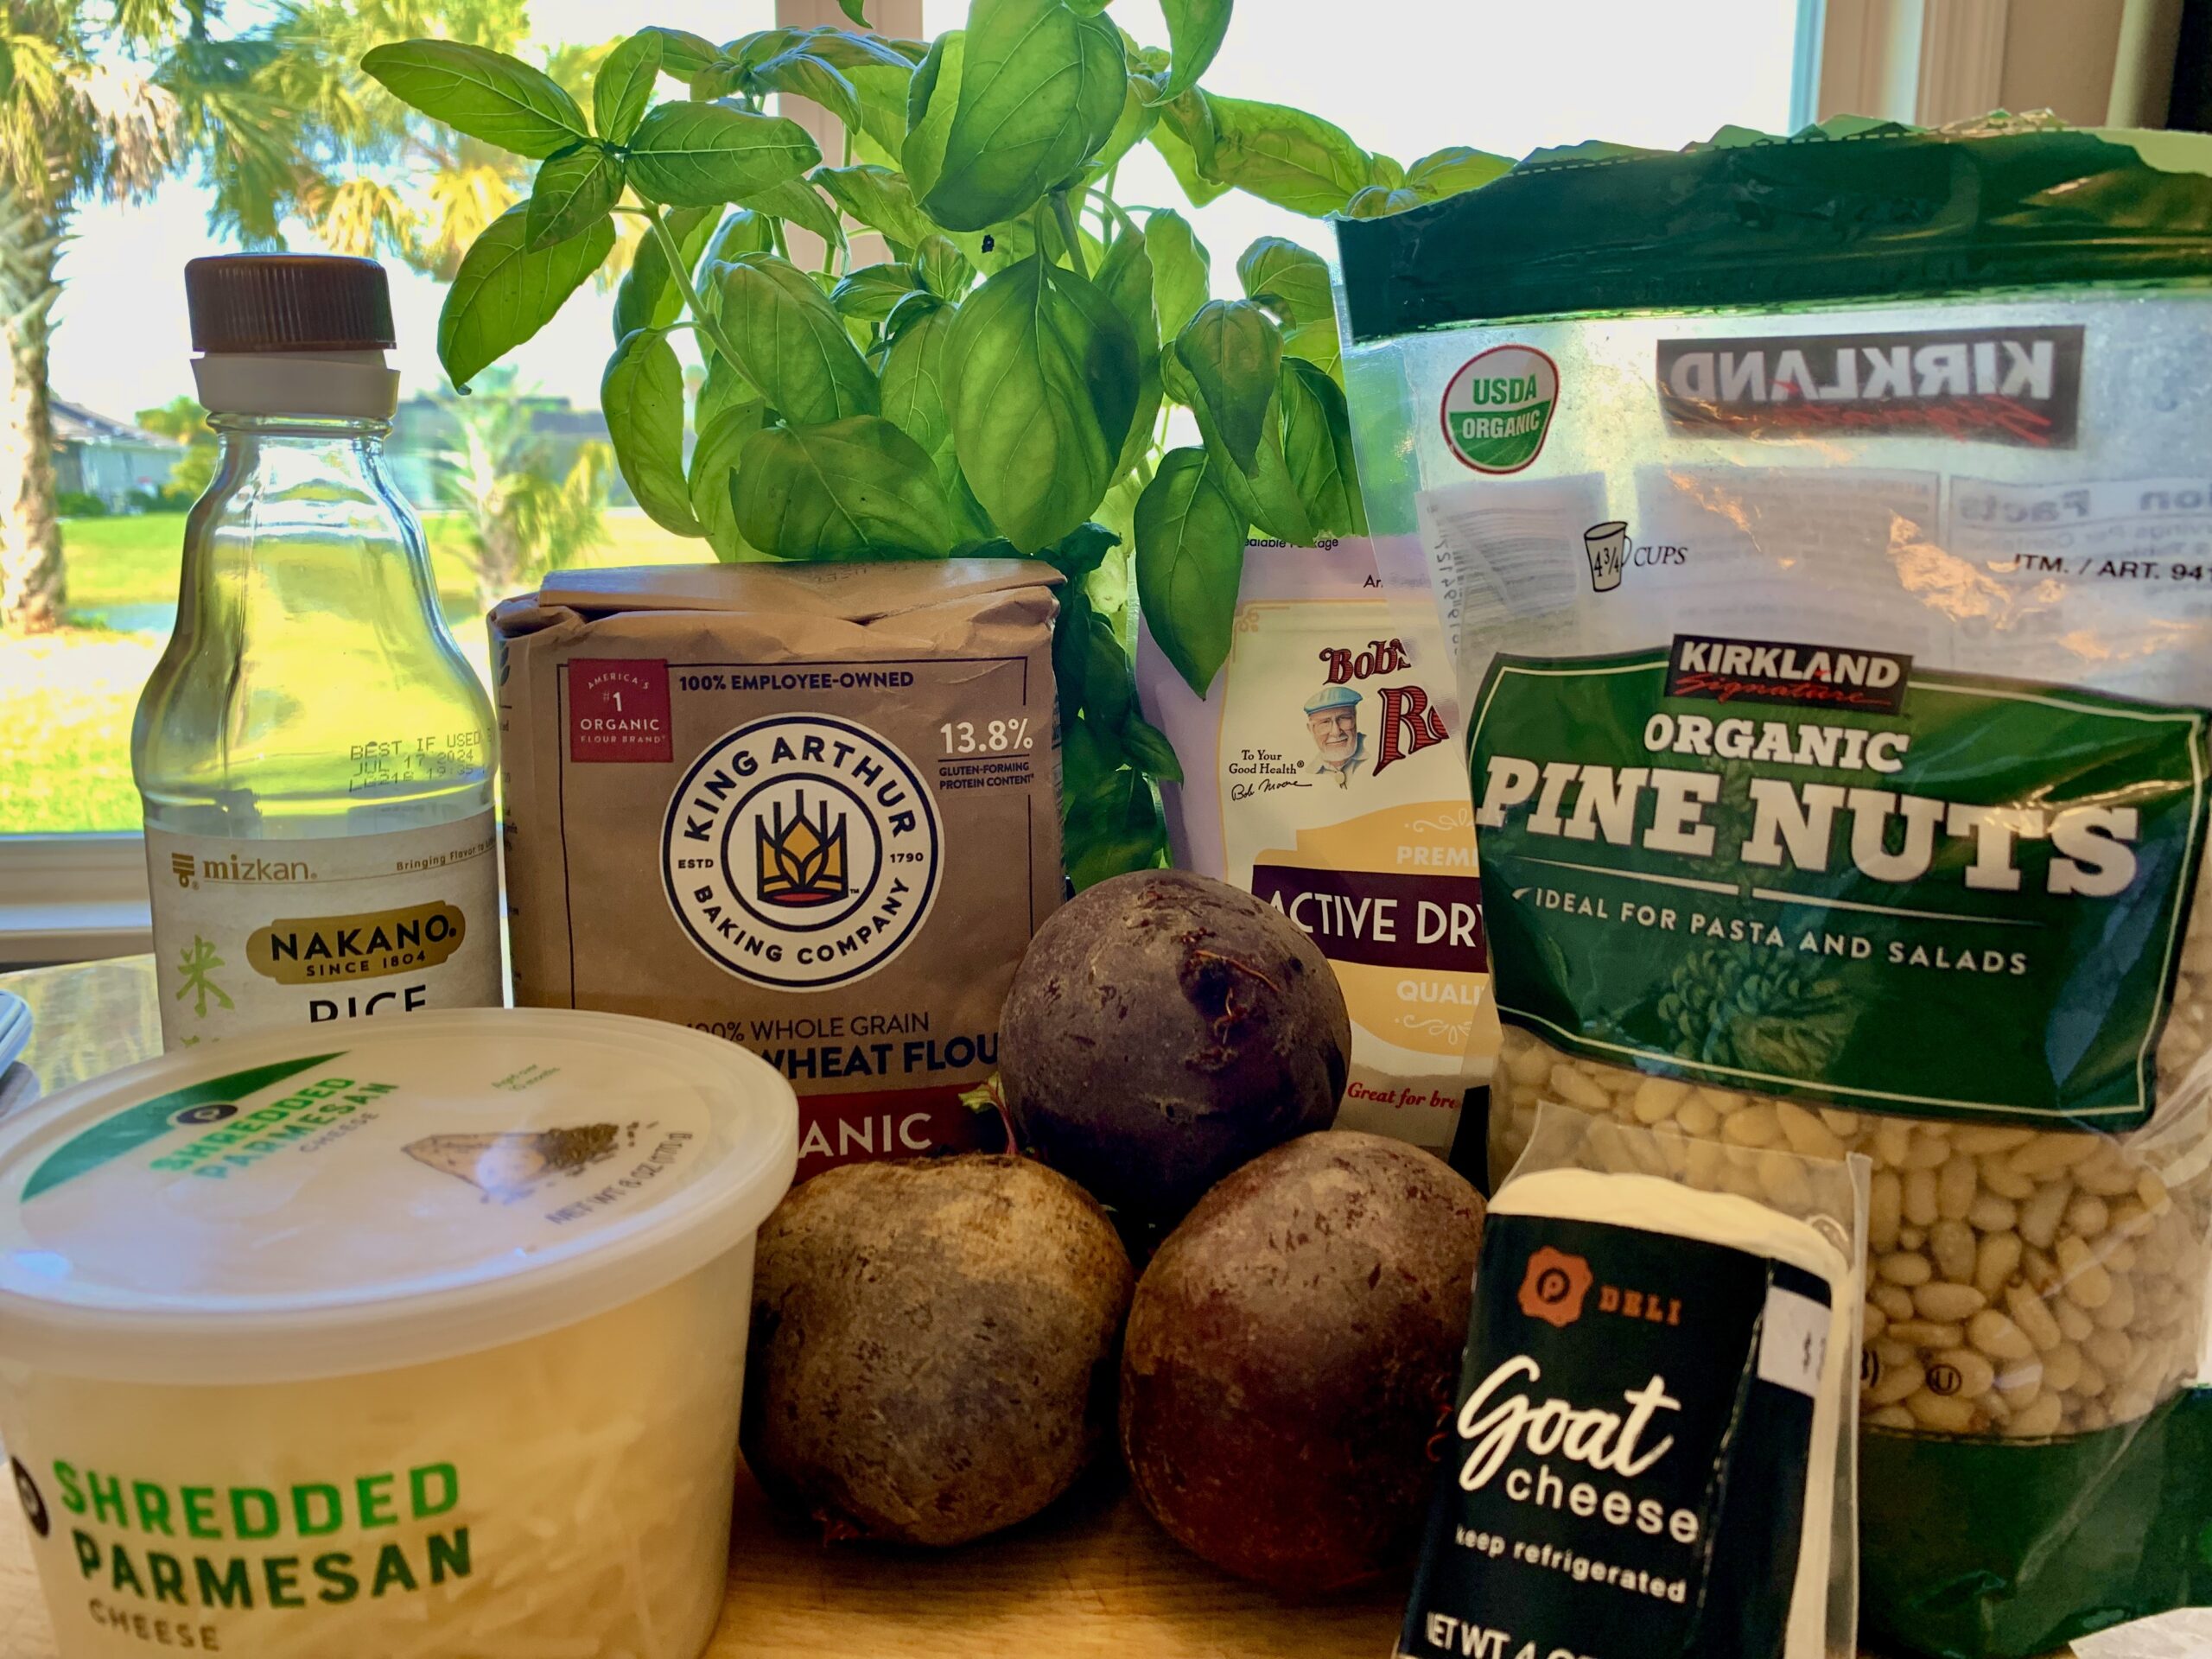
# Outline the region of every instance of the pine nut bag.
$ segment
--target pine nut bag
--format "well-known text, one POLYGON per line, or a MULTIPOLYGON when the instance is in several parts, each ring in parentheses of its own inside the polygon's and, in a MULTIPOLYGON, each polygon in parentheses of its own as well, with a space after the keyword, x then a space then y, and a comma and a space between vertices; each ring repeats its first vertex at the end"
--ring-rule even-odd
POLYGON ((1382 565, 1402 598, 1440 614, 1458 665, 1503 1046, 1491 1097, 1492 1169, 1510 1166, 1548 1103, 1711 1144, 1710 1180, 1756 1196, 1748 1165, 1764 1149, 1871 1158, 1869 1286, 1862 1320, 1863 1605, 1870 1639, 1953 1659, 2010 1659, 2154 1610, 2212 1599, 2212 1400, 2205 1360, 2212 908, 2202 901, 2212 675, 2212 190, 2206 141, 1998 125, 1936 135, 1896 130, 1529 165, 1460 200, 1339 228, 1354 435, 1382 565))

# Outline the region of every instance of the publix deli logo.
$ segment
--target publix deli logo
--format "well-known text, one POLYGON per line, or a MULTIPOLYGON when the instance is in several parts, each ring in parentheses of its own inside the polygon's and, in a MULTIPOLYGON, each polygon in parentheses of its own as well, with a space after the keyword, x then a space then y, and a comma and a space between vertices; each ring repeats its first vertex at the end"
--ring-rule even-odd
POLYGON ((1560 389, 1558 369, 1549 356, 1532 347, 1508 344, 1483 352, 1462 365, 1448 383, 1442 399, 1441 418, 1446 438, 1453 454, 1468 467, 1484 474, 1509 474, 1529 467, 1540 454, 1556 407, 1560 389))
POLYGON ((2079 325, 2033 327, 1896 332, 1856 334, 1663 340, 1657 346, 1656 375, 1661 405, 1669 426, 1707 437, 1815 434, 1910 434, 2040 448, 2071 448, 2075 442, 2085 330, 2079 325))
POLYGON ((935 803, 912 761, 882 735, 849 721, 814 714, 766 717, 725 734, 698 757, 671 796, 662 836, 664 887, 676 917, 698 948, 726 969, 753 982, 780 989, 810 990, 851 983, 885 966, 912 942, 927 916, 939 886, 944 834, 935 803))

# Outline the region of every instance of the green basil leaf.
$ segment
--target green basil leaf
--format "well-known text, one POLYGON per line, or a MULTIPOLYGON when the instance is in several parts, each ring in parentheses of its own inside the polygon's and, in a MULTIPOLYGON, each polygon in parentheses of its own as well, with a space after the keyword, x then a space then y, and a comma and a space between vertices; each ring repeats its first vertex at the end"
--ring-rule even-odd
POLYGON ((863 165, 836 168, 820 168, 812 175, 812 181, 830 194, 847 217, 884 235, 888 241, 912 250, 918 247, 933 234, 928 220, 918 211, 907 180, 895 170, 878 166, 863 165))
POLYGON ((1165 833, 1157 801, 1150 783, 1137 772, 1125 768, 1111 772, 1091 788, 1069 793, 1065 815, 1065 859, 1072 887, 1078 892, 1115 875, 1160 866, 1166 860, 1165 833))
POLYGON ((714 268, 720 324, 738 356, 737 365, 784 419, 798 426, 811 426, 879 411, 879 384, 845 328, 844 321, 810 276, 774 255, 752 254, 714 268))
MULTIPOLYGON (((1072 818, 1080 803, 1104 788, 1124 764, 1118 739, 1094 725, 1077 709, 1068 709, 1062 719, 1062 760, 1064 813, 1072 818)), ((1082 634, 1073 635, 1078 658, 1088 645, 1088 611, 1084 612, 1082 634)))
MULTIPOLYGON (((1211 293, 1210 256, 1185 219, 1170 209, 1153 213, 1146 221, 1146 240, 1154 274, 1155 304, 1162 340, 1173 341, 1208 300, 1211 293)), ((1163 391, 1187 406, 1195 399, 1195 391, 1178 357, 1171 351, 1163 353, 1163 391)))
POLYGON ((613 145, 626 143, 650 105, 664 60, 666 40, 658 31, 643 29, 614 48, 598 69, 593 86, 594 124, 601 137, 613 145))
POLYGON ((687 488, 691 509, 718 558, 727 563, 759 558, 765 556, 747 543, 737 528, 734 499, 739 466, 744 445, 766 424, 766 408, 759 398, 750 398, 726 407, 701 426, 688 473, 687 488))
POLYGON ((801 175, 821 161, 818 149, 803 128, 787 118, 754 114, 722 103, 671 103, 656 106, 643 118, 630 143, 630 180, 642 196, 672 206, 714 206, 757 194, 801 175))
POLYGON ((704 250, 702 265, 734 260, 750 253, 772 253, 775 248, 773 230, 766 215, 746 207, 737 207, 721 217, 704 250))
POLYGON ((1265 535, 1294 545, 1311 545, 1319 539, 1281 448, 1280 390, 1266 409, 1262 438, 1249 467, 1239 467, 1230 458, 1230 451, 1202 397, 1191 405, 1206 448, 1217 463, 1211 476, 1242 519, 1265 535))
POLYGON ((803 32, 799 38, 806 51, 842 71, 872 67, 894 68, 903 75, 911 74, 914 63, 884 39, 874 35, 825 26, 803 32))
POLYGON ((1217 54, 1230 22, 1231 0, 1160 0, 1167 24, 1172 54, 1170 72, 1160 92, 1162 99, 1173 99, 1194 86, 1217 54))
POLYGON ((965 296, 976 280, 976 268, 953 243, 940 236, 929 236, 918 246, 914 266, 917 277, 928 291, 946 301, 956 302, 965 296))
POLYGON ((1063 0, 974 0, 957 66, 950 54, 927 97, 925 118, 910 131, 904 161, 921 207, 945 229, 976 232, 1025 213, 1052 188, 1073 176, 1113 131, 1127 95, 1125 58, 1118 34, 1104 19, 1077 16, 1063 0), (940 109, 957 96, 950 121, 939 125, 940 109))
POLYGON ((1370 158, 1340 128, 1308 113, 1270 104, 1212 96, 1209 100, 1215 137, 1212 156, 1203 160, 1204 171, 1211 177, 1296 213, 1318 217, 1344 209, 1349 200, 1369 184, 1370 158))
POLYGON ((908 435, 943 469, 954 462, 953 430, 948 400, 949 367, 944 353, 958 313, 950 307, 940 307, 899 334, 886 356, 881 371, 881 413, 908 435))
POLYGON ((707 353, 705 372, 694 401, 693 429, 702 431, 721 414, 748 402, 766 403, 744 375, 716 350, 707 353))
POLYGON ((955 302, 943 300, 926 289, 916 288, 898 299, 880 323, 880 345, 885 350, 906 332, 926 316, 945 308, 955 302))
POLYGON ((849 130, 860 128, 861 121, 859 95, 853 83, 839 70, 804 48, 785 52, 753 68, 752 79, 759 86, 810 99, 830 112, 849 130))
POLYGON ((695 76, 714 64, 721 55, 720 48, 702 37, 683 30, 654 26, 646 31, 659 36, 662 45, 661 67, 665 73, 681 79, 695 76))
POLYGON ((1286 466, 1317 537, 1352 533, 1358 495, 1357 480, 1349 468, 1349 423, 1344 392, 1320 368, 1298 359, 1287 357, 1283 361, 1281 410, 1281 446, 1286 466))
POLYGON ((999 271, 961 305, 947 348, 953 366, 949 405, 961 468, 1000 531, 1027 552, 1049 545, 1084 521, 1110 484, 1139 399, 1138 352, 1133 331, 1107 295, 1072 272, 1051 264, 1039 255, 999 271))
POLYGON ((938 35, 909 80, 906 136, 901 147, 900 164, 918 198, 942 174, 946 147, 958 109, 961 86, 964 77, 967 36, 965 29, 954 29, 938 35))
POLYGON ((907 130, 907 108, 913 65, 893 53, 890 62, 841 66, 859 101, 860 130, 855 137, 855 157, 897 167, 907 130))
POLYGON ((862 29, 869 28, 864 15, 865 0, 839 0, 841 10, 847 17, 857 26, 862 29))
POLYGON ((548 75, 505 54, 454 41, 418 39, 376 47, 364 55, 360 67, 402 101, 461 132, 518 155, 541 159, 590 137, 590 129, 575 99, 548 75))
POLYGON ((1134 770, 1154 779, 1179 783, 1184 781, 1183 769, 1167 737, 1140 716, 1132 716, 1119 734, 1128 761, 1134 770))
POLYGON ((1346 217, 1356 219, 1370 219, 1382 217, 1425 204, 1427 199, 1418 192, 1408 187, 1391 188, 1376 185, 1360 189, 1344 205, 1342 211, 1346 217))
POLYGON ((1135 699, 1130 663, 1110 620, 1093 609, 1090 620, 1090 631, 1085 647, 1084 708, 1096 731, 1120 734, 1135 711, 1135 699))
POLYGON ((1043 553, 1043 556, 1065 575, 1071 584, 1080 584, 1102 566, 1108 554, 1123 539, 1107 525, 1087 521, 1043 553))
POLYGON ((604 218, 578 236, 536 253, 524 249, 528 205, 519 202, 487 226, 465 254, 441 310, 437 342, 439 359, 454 386, 465 389, 469 380, 509 350, 530 339, 556 314, 564 302, 604 261, 616 240, 612 220, 604 218))
MULTIPOLYGON (((613 311, 613 327, 616 342, 640 327, 668 327, 681 316, 684 302, 680 286, 673 278, 659 238, 648 232, 639 243, 631 267, 618 287, 613 311)), ((672 209, 664 217, 689 273, 698 265, 700 253, 715 232, 717 213, 711 208, 672 209)))
POLYGON ((1201 448, 1169 451, 1137 505, 1135 527, 1135 571, 1141 612, 1155 641, 1187 683, 1203 698, 1228 654, 1246 543, 1246 521, 1218 486, 1224 462, 1201 448))
POLYGON ((664 332, 646 328, 626 337, 610 359, 602 378, 601 400, 620 472, 642 507, 656 523, 680 536, 699 537, 703 531, 690 508, 683 458, 684 403, 682 367, 664 332))
POLYGON ((1128 324, 1138 349, 1138 397, 1129 429, 1114 471, 1116 478, 1127 472, 1152 445, 1154 424, 1162 399, 1160 334, 1155 312, 1154 270, 1144 232, 1132 226, 1117 238, 1096 266, 1096 283, 1128 324))
POLYGON ((1166 160, 1190 205, 1201 208, 1228 192, 1230 185, 1213 177, 1209 170, 1216 143, 1210 102, 1203 90, 1193 87, 1159 108, 1159 118, 1147 137, 1156 151, 1166 160))
POLYGON ((1284 351, 1287 358, 1297 358, 1316 365, 1341 387, 1344 382, 1341 364, 1341 344, 1336 320, 1332 311, 1310 322, 1300 323, 1284 331, 1284 351))
POLYGON ((766 191, 745 196, 742 205, 763 214, 791 222, 814 233, 826 243, 841 248, 845 245, 845 231, 839 213, 810 183, 803 179, 793 179, 766 191))
POLYGON ((735 515, 738 530, 748 543, 781 558, 854 559, 946 556, 954 539, 948 512, 929 458, 912 439, 887 420, 873 416, 857 416, 820 426, 766 429, 747 442, 736 486, 735 515))
POLYGON ((1514 164, 1510 159, 1462 146, 1452 146, 1421 157, 1408 169, 1403 182, 1427 200, 1440 200, 1485 184, 1510 171, 1514 164))
POLYGON ((1335 316, 1328 268, 1320 256, 1287 238, 1265 236, 1254 241, 1236 263, 1238 276, 1246 296, 1274 310, 1286 324, 1302 324, 1335 316))
POLYGON ((1091 156, 1083 175, 1085 182, 1095 183, 1104 179, 1135 146, 1150 133, 1160 117, 1150 78, 1133 72, 1128 74, 1122 111, 1112 130, 1091 156))
POLYGON ((1279 329, 1262 308, 1249 302, 1212 302, 1204 306, 1176 339, 1174 349, 1197 389, 1199 408, 1211 417, 1230 460, 1249 473, 1266 433, 1269 407, 1276 394, 1282 347, 1279 329))
POLYGON ((982 232, 957 232, 947 237, 981 272, 988 276, 1035 256, 1040 245, 1033 217, 1005 222, 982 232))
MULTIPOLYGON (((1071 582, 1060 588, 1052 646, 1055 682, 1063 732, 1071 730, 1083 704, 1089 648, 1091 608, 1086 594, 1080 583, 1071 582)), ((1070 778, 1068 785, 1072 790, 1076 781, 1070 778)))
POLYGON ((1393 158, 1382 153, 1371 153, 1369 159, 1369 182, 1387 188, 1395 188, 1407 184, 1406 168, 1393 158))
POLYGON ((582 233, 606 218, 622 194, 625 167, 620 154, 602 145, 593 143, 575 147, 541 163, 528 201, 525 226, 525 248, 531 252, 540 251, 582 233))
POLYGON ((848 273, 836 285, 830 297, 834 307, 844 316, 877 321, 886 319, 898 302, 915 291, 916 276, 909 265, 885 264, 863 267, 848 273))

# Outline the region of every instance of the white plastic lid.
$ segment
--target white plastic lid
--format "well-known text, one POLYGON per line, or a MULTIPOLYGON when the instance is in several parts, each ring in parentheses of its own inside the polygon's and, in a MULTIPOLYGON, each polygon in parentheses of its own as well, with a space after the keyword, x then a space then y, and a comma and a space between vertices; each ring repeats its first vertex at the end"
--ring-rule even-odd
POLYGON ((796 1165, 797 1100, 784 1077, 754 1055, 720 1039, 644 1019, 558 1009, 447 1012, 245 1036, 139 1065, 70 1089, 0 1123, 0 1351, 42 1370, 116 1380, 184 1383, 283 1381, 385 1370, 496 1347, 591 1317, 662 1288, 745 1242, 788 1189, 796 1165))

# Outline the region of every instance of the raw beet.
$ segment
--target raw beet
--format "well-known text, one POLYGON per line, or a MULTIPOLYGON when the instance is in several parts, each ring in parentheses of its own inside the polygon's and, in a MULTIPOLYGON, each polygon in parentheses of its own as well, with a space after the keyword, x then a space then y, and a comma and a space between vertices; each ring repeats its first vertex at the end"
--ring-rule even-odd
POLYGON ((1310 938, 1271 906, 1219 880, 1179 872, 1150 871, 1115 877, 1077 895, 1039 931, 1016 973, 1001 1020, 1001 1071, 1008 1105, 1023 1141, 1104 1202, 1140 1217, 1176 1219, 1229 1171, 1274 1146, 1333 1122, 1347 1077, 1351 1027, 1333 971, 1310 938))
POLYGON ((1320 1593, 1370 1578, 1409 1558, 1416 1547, 1436 1466, 1427 1448, 1452 1409, 1485 1209, 1475 1189, 1433 1155, 1387 1138, 1341 1130, 1304 1136, 1243 1166, 1207 1195, 1163 1245, 1139 1281, 1124 1340, 1120 1414, 1122 1440, 1137 1496, 1164 1529, 1194 1553, 1227 1571, 1289 1594, 1320 1593))
POLYGON ((1096 1202, 1064 1176, 1019 1157, 969 1156, 840 1166, 795 1187, 760 1231, 740 1442, 749 1467, 772 1497, 819 1520, 829 1540, 859 1538, 938 1547, 958 1544, 1029 1517, 1065 1491, 1112 1434, 1116 1344, 1131 1294, 1133 1270, 1112 1226, 1096 1202))

